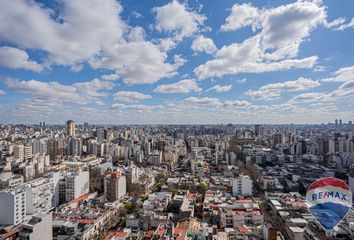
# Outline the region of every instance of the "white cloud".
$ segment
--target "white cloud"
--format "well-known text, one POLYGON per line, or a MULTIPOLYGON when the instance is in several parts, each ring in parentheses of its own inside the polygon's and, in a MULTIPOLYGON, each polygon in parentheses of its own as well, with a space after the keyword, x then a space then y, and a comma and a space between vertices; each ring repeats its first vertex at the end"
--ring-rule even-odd
POLYGON ((117 74, 113 73, 112 74, 102 75, 101 78, 103 80, 114 81, 118 79, 119 77, 117 74))
POLYGON ((154 105, 136 104, 129 104, 115 103, 117 104, 112 104, 112 109, 121 109, 132 110, 142 112, 146 111, 150 111, 158 109, 161 109, 165 107, 162 105, 154 105))
POLYGON ((339 98, 352 97, 353 99, 354 95, 354 80, 352 80, 350 81, 344 82, 343 84, 338 87, 338 89, 337 89, 331 93, 331 96, 334 97, 341 97, 339 98))
POLYGON ((41 72, 43 69, 43 67, 35 61, 29 59, 27 52, 16 48, 3 46, 1 47, 0 48, 0 66, 3 67, 15 69, 21 69, 30 70, 36 72, 41 72))
POLYGON ((226 85, 222 86, 218 84, 208 89, 207 91, 211 91, 213 90, 220 93, 223 92, 227 92, 231 90, 232 86, 232 84, 228 85, 226 85))
POLYGON ((259 10, 257 15, 250 5, 238 5, 234 8, 238 11, 241 7, 242 11, 254 11, 251 19, 239 19, 235 22, 230 20, 223 28, 228 30, 235 29, 255 23, 253 28, 261 29, 259 33, 245 40, 241 43, 235 43, 224 46, 216 52, 214 60, 210 60, 194 69, 195 73, 199 79, 203 79, 213 77, 221 77, 228 74, 247 73, 257 73, 288 69, 293 68, 309 68, 313 67, 317 60, 317 56, 313 56, 301 59, 296 59, 301 44, 309 35, 312 30, 318 25, 326 23, 326 14, 325 7, 318 1, 308 2, 304 0, 274 8, 265 9, 259 10))
POLYGON ((327 21, 324 23, 325 27, 329 28, 333 28, 338 27, 338 26, 343 24, 345 21, 345 19, 343 18, 338 18, 330 22, 327 22, 327 21))
POLYGON ((135 102, 143 100, 149 99, 152 97, 149 95, 134 91, 121 91, 116 93, 112 96, 114 97, 113 99, 117 101, 135 102))
POLYGON ((207 38, 201 35, 195 38, 192 43, 191 48, 194 52, 204 52, 210 54, 214 53, 217 49, 212 39, 211 38, 207 38))
POLYGON ((270 49, 275 48, 275 51, 266 56, 272 59, 280 59, 286 57, 296 57, 298 53, 300 44, 308 37, 310 33, 317 25, 325 23, 326 19, 326 14, 325 7, 320 2, 300 1, 295 3, 290 4, 271 9, 265 12, 264 17, 261 24, 262 30, 261 34, 262 38, 262 44, 265 49, 270 49))
POLYGON ((158 45, 159 49, 163 52, 167 52, 172 49, 176 47, 177 43, 176 41, 171 38, 166 38, 162 39, 159 39, 158 41, 158 45))
POLYGON ((259 14, 258 11, 260 11, 249 3, 246 4, 234 4, 231 10, 231 14, 226 18, 226 23, 221 26, 221 30, 224 31, 234 31, 244 27, 249 26, 253 24, 255 24, 255 20, 256 20, 259 14))
POLYGON ((185 3, 181 3, 177 0, 173 0, 173 1, 163 6, 154 8, 154 12, 156 13, 156 24, 155 26, 158 31, 164 31, 173 33, 174 37, 178 41, 185 37, 188 37, 199 31, 204 27, 203 25, 206 18, 205 16, 198 13, 189 9, 185 3))
POLYGON ((187 97, 189 98, 184 99, 182 103, 185 104, 199 105, 210 106, 218 106, 222 104, 218 98, 202 97, 204 98, 191 97, 187 97))
POLYGON ((113 70, 117 70, 116 73, 121 79, 122 77, 124 83, 129 84, 151 84, 156 82, 163 78, 171 77, 177 74, 176 70, 183 63, 180 58, 175 58, 178 62, 171 64, 167 62, 167 53, 161 52, 157 45, 147 41, 140 41, 136 42, 128 42, 117 45, 112 49, 104 49, 102 52, 102 57, 91 60, 91 65, 95 68, 104 68, 113 70))
POLYGON ((154 89, 154 92, 163 93, 184 93, 195 92, 199 92, 202 90, 194 80, 190 79, 186 79, 182 80, 172 84, 164 84, 160 85, 154 89))
POLYGON ((341 23, 343 23, 336 28, 334 29, 340 31, 341 31, 345 30, 349 28, 354 28, 354 18, 352 18, 350 22, 346 23, 345 24, 343 20, 341 23))
POLYGON ((145 32, 143 28, 139 26, 135 26, 137 27, 132 28, 129 33, 127 39, 130 41, 144 41, 145 37, 145 32))
POLYGON ((334 76, 329 78, 325 78, 320 81, 325 82, 342 82, 353 81, 354 79, 354 66, 349 66, 351 67, 344 67, 339 69, 333 74, 334 76))
POLYGON ((238 109, 244 109, 251 108, 252 104, 251 103, 247 101, 237 100, 231 100, 219 101, 221 100, 217 98, 203 97, 200 98, 196 97, 188 97, 182 101, 180 106, 187 108, 191 108, 191 107, 195 109, 200 108, 205 108, 210 111, 214 110, 227 111, 238 109))
POLYGON ((225 107, 229 107, 227 108, 234 107, 238 107, 247 108, 251 106, 251 103, 247 101, 235 100, 226 100, 223 105, 225 107))
POLYGON ((235 43, 221 48, 216 53, 216 59, 210 60, 194 69, 194 73, 197 75, 198 79, 204 79, 212 77, 221 77, 227 74, 248 73, 258 73, 295 68, 309 68, 314 66, 318 58, 317 56, 300 59, 284 59, 280 61, 267 61, 261 48, 261 44, 259 40, 259 35, 246 40, 240 44, 235 43))
POLYGON ((6 92, 1 89, 0 90, 0 96, 7 94, 6 93, 6 92))
POLYGON ((313 81, 313 80, 300 77, 299 79, 292 81, 288 81, 280 83, 274 83, 265 85, 260 88, 256 90, 250 90, 246 92, 246 96, 247 95, 254 99, 270 100, 271 99, 278 98, 284 90, 285 91, 301 91, 310 89, 322 85, 317 81, 313 81))
POLYGON ((14 90, 30 94, 34 98, 43 101, 53 102, 59 103, 86 104, 94 102, 95 103, 101 103, 101 97, 107 96, 106 90, 111 90, 115 85, 111 82, 101 81, 97 79, 88 82, 76 83, 70 85, 64 85, 57 82, 43 82, 35 80, 29 80, 27 81, 10 78, 6 78, 4 82, 7 87, 14 90))
POLYGON ((0 1, 0 39, 11 42, 23 49, 41 49, 49 54, 49 61, 56 64, 69 65, 88 60, 100 52, 102 48, 109 46, 121 39, 124 31, 125 25, 119 17, 122 7, 114 0, 97 0, 87 1, 83 0, 73 1, 65 0, 60 2, 58 17, 55 21, 52 17, 53 9, 44 8, 41 4, 33 1, 19 0, 17 1, 0 1), (21 17, 18 17, 20 12, 21 17))

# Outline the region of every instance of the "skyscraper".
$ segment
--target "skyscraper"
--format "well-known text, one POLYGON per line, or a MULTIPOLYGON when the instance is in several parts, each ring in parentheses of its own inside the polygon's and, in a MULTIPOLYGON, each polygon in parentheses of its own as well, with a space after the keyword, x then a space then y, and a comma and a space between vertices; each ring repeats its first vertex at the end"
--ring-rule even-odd
POLYGON ((254 126, 254 132, 256 137, 260 136, 261 134, 261 125, 257 124, 255 125, 254 126))
POLYGON ((73 120, 68 120, 66 123, 66 134, 69 136, 75 136, 75 124, 73 120))

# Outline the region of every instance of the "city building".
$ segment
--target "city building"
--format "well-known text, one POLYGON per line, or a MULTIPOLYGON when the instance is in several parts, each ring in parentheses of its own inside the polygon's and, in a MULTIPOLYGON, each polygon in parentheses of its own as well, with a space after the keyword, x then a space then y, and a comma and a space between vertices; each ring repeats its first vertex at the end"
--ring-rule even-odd
POLYGON ((105 193, 107 201, 112 202, 116 201, 123 197, 126 193, 126 177, 120 172, 115 172, 108 175, 105 178, 104 186, 105 184, 105 193))
POLYGON ((0 219, 0 225, 16 225, 21 223, 24 222, 26 213, 26 194, 24 189, 22 188, 18 188, 16 189, 11 189, 5 190, 0 192, 0 212, 1 210, 0 219))
POLYGON ((248 175, 240 175, 239 177, 235 178, 232 179, 232 194, 235 196, 242 195, 247 196, 251 196, 252 194, 253 181, 252 181, 248 175))
POLYGON ((74 136, 75 136, 76 130, 75 126, 75 122, 72 120, 68 120, 66 123, 66 135, 71 137, 74 136))
POLYGON ((50 214, 36 213, 38 214, 33 215, 31 219, 22 225, 22 227, 19 233, 19 240, 29 240, 52 239, 53 236, 52 231, 52 215, 50 214))

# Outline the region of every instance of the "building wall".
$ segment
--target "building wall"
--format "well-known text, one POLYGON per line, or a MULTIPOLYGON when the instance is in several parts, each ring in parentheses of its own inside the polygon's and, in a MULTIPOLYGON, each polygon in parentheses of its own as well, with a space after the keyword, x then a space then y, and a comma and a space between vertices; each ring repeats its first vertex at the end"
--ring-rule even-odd
POLYGON ((0 226, 1 224, 8 225, 15 225, 23 222, 25 217, 26 205, 26 203, 25 192, 19 190, 18 192, 12 191, 14 192, 0 192, 0 207, 1 211, 0 218, 0 226))

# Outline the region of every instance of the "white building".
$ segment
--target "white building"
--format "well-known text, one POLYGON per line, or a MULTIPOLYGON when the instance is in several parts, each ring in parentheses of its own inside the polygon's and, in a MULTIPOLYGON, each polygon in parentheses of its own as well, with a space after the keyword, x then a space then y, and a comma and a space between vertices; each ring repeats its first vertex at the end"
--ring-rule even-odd
POLYGON ((26 213, 30 215, 38 213, 46 213, 50 211, 52 209, 53 205, 52 199, 53 197, 54 185, 52 181, 49 180, 51 179, 45 178, 38 178, 30 182, 26 183, 25 187, 26 191, 26 213))
POLYGON ((251 196, 252 194, 253 181, 252 181, 248 175, 240 175, 239 177, 235 178, 232 179, 232 192, 234 196, 239 195, 251 196))
POLYGON ((51 173, 47 173, 44 177, 50 180, 50 183, 51 181, 53 185, 53 189, 52 206, 54 207, 58 207, 59 205, 59 186, 60 176, 60 172, 49 172, 51 173))
POLYGON ((105 177, 104 185, 105 193, 107 201, 112 202, 119 200, 122 197, 126 194, 126 177, 119 172, 115 172, 105 177))
POLYGON ((233 205, 228 205, 224 207, 219 207, 219 223, 222 228, 236 228, 243 225, 248 224, 261 225, 264 221, 263 216, 259 208, 258 203, 252 202, 250 199, 250 202, 233 205))
POLYGON ((50 214, 36 214, 27 222, 23 224, 22 228, 19 233, 19 240, 30 240, 47 239, 51 239, 53 238, 52 227, 52 215, 50 214))
POLYGON ((89 172, 87 171, 81 171, 77 172, 73 172, 69 174, 64 178, 65 184, 65 188, 66 200, 67 202, 75 199, 89 192, 89 172))
POLYGON ((24 146, 22 145, 18 145, 14 147, 14 156, 15 158, 20 160, 21 161, 25 160, 24 159, 24 146))
POLYGON ((10 189, 12 190, 8 190, 0 192, 0 225, 16 225, 21 223, 25 220, 26 208, 26 200, 25 191, 22 189, 10 189))

